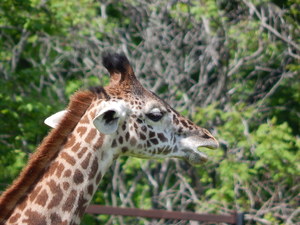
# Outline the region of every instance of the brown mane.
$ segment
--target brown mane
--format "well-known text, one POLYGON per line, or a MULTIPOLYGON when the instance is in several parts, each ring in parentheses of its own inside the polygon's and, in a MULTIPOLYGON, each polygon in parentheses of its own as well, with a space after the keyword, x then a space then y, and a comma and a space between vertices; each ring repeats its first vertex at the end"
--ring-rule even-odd
POLYGON ((57 155, 66 141, 68 136, 73 130, 91 104, 96 95, 90 91, 80 91, 73 95, 70 102, 68 107, 68 111, 66 115, 60 123, 57 128, 53 129, 44 139, 36 151, 31 157, 26 167, 22 171, 19 176, 8 189, 4 192, 0 198, 0 224, 3 224, 17 204, 25 197, 27 192, 37 181, 43 174, 46 171, 44 170, 57 155))

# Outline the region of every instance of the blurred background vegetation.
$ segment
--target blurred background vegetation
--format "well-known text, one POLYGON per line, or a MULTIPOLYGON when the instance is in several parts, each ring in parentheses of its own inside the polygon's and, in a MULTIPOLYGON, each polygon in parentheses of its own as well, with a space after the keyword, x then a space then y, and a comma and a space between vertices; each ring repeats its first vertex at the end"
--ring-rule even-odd
MULTIPOLYGON (((220 150, 207 151, 211 160, 203 166, 193 167, 183 161, 176 160, 152 161, 124 157, 116 161, 100 185, 92 203, 147 209, 151 208, 206 213, 231 213, 237 211, 246 212, 246 224, 297 224, 300 220, 299 196, 300 188, 300 75, 300 0, 199 0, 166 1, 154 0, 107 0, 0 0, 0 9, 0 192, 4 190, 18 174, 30 155, 50 129, 42 123, 47 116, 65 107, 71 94, 78 89, 90 86, 107 84, 109 76, 101 64, 101 55, 104 50, 111 49, 125 52, 131 61, 137 76, 145 86, 158 94, 178 110, 198 124, 211 130, 221 144, 220 150)), ((170 221, 87 215, 81 224, 190 224, 184 221, 170 221)))

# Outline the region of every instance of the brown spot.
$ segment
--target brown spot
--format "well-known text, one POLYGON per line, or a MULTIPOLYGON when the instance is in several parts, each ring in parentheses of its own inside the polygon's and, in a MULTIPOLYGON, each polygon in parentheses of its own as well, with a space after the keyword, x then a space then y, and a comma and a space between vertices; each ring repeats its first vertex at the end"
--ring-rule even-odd
POLYGON ((89 143, 94 139, 97 133, 96 129, 91 129, 86 138, 85 139, 86 142, 89 143))
POLYGON ((134 125, 135 130, 139 129, 138 128, 138 126, 135 122, 134 125))
POLYGON ((147 140, 147 146, 148 148, 151 147, 151 143, 147 140))
POLYGON ((181 126, 178 130, 178 134, 181 134, 183 130, 181 126))
POLYGON ((125 121, 122 126, 122 128, 125 132, 126 128, 126 121, 125 121))
POLYGON ((142 131, 145 132, 147 131, 147 128, 144 124, 141 128, 142 131))
POLYGON ((190 126, 194 126, 193 122, 192 122, 189 120, 187 120, 187 122, 190 126))
POLYGON ((65 171, 64 176, 65 177, 70 177, 71 175, 71 169, 70 171, 69 169, 65 171))
POLYGON ((69 212, 73 209, 77 194, 77 191, 76 190, 72 190, 69 195, 64 204, 62 208, 63 211, 67 211, 69 212))
POLYGON ((160 141, 165 142, 169 141, 168 140, 164 135, 163 133, 158 133, 157 135, 160 140, 160 141))
POLYGON ((58 178, 60 178, 62 174, 62 172, 63 172, 65 168, 63 164, 61 162, 57 167, 56 174, 58 178))
POLYGON ((88 153, 87 157, 82 161, 81 165, 83 169, 86 169, 88 167, 91 155, 91 153, 88 153))
POLYGON ((139 135, 142 140, 146 140, 146 136, 142 133, 139 133, 139 135))
POLYGON ((91 195, 93 195, 94 187, 93 189, 93 184, 90 184, 87 189, 88 190, 88 194, 91 195))
POLYGON ((86 127, 81 126, 76 129, 76 130, 80 137, 81 137, 86 133, 87 129, 86 127))
POLYGON ((95 110, 91 110, 90 114, 91 118, 95 118, 97 110, 98 109, 93 109, 95 110))
POLYGON ((116 140, 113 140, 111 147, 113 148, 117 146, 117 144, 116 140))
POLYGON ((74 166, 76 162, 74 158, 69 155, 68 153, 64 152, 61 153, 61 158, 65 159, 65 161, 72 165, 73 166, 74 166))
POLYGON ((137 120, 138 123, 143 123, 143 122, 139 117, 137 120))
POLYGON ((176 114, 178 116, 180 116, 180 114, 175 110, 171 108, 172 112, 176 114))
POLYGON ((99 158, 95 157, 91 166, 91 169, 89 175, 89 180, 93 179, 94 178, 96 173, 97 173, 98 169, 98 159, 99 158))
POLYGON ((65 191, 68 190, 68 189, 70 185, 68 182, 63 182, 63 188, 65 191))
POLYGON ((78 151, 80 147, 80 143, 76 143, 71 149, 71 151, 76 152, 78 151))
POLYGON ((149 133, 149 137, 152 138, 155 136, 155 132, 151 131, 149 133))
POLYGON ((89 123, 89 120, 88 115, 85 115, 80 121, 80 123, 89 123))
POLYGON ((83 149, 77 154, 80 159, 88 149, 86 148, 88 147, 83 147, 85 148, 81 148, 83 149))
POLYGON ((58 183, 57 185, 54 180, 50 180, 52 181, 47 182, 47 186, 48 185, 50 189, 53 194, 53 197, 48 205, 48 209, 50 209, 56 207, 60 202, 63 198, 63 193, 58 183))
POLYGON ((94 150, 96 150, 103 145, 103 143, 105 135, 101 134, 96 143, 94 147, 94 150))
POLYGON ((175 115, 173 115, 173 121, 177 126, 179 123, 179 121, 175 115))
POLYGON ((51 224, 61 224, 62 222, 61 218, 57 213, 53 213, 51 215, 50 214, 51 224))
POLYGON ((148 128, 153 130, 153 127, 151 125, 147 125, 148 128))
POLYGON ((88 205, 88 200, 85 198, 84 193, 82 190, 79 196, 77 207, 75 212, 75 216, 76 214, 80 216, 78 217, 82 217, 84 213, 86 208, 88 205))
POLYGON ((123 142, 123 137, 121 135, 119 138, 119 143, 122 144, 123 142))
POLYGON ((130 144, 133 146, 135 146, 137 142, 138 141, 134 138, 136 137, 132 137, 130 140, 130 144))
POLYGON ((20 218, 21 214, 19 213, 16 214, 10 217, 9 221, 7 222, 12 223, 16 223, 19 218, 20 218))
POLYGON ((76 140, 75 136, 72 134, 68 139, 66 145, 63 147, 68 148, 72 146, 73 146, 76 140))
POLYGON ((130 137, 130 135, 128 131, 125 136, 126 141, 127 143, 130 137))
POLYGON ((128 150, 128 148, 126 147, 122 147, 121 151, 122 149, 122 153, 126 153, 128 150))
POLYGON ((99 172, 96 178, 96 185, 98 185, 102 177, 102 173, 100 172, 99 172))
POLYGON ((36 199, 36 200, 35 202, 40 205, 43 206, 45 206, 48 199, 48 195, 46 191, 47 190, 45 190, 41 191, 41 192, 36 199))
POLYGON ((29 200, 33 202, 37 196, 40 191, 42 187, 43 186, 40 186, 36 187, 30 195, 29 199, 31 199, 29 200))
POLYGON ((73 181, 76 183, 74 184, 79 184, 83 182, 84 180, 84 178, 82 172, 80 170, 76 169, 75 174, 74 172, 73 181))
POLYGON ((181 120, 181 124, 182 123, 184 127, 187 127, 188 125, 185 120, 181 120))
POLYGON ((156 145, 159 143, 157 139, 155 138, 153 138, 149 140, 151 141, 151 142, 156 145))
POLYGON ((30 209, 29 209, 25 211, 25 215, 27 216, 27 219, 23 219, 23 221, 21 222, 26 223, 32 225, 47 225, 46 221, 46 217, 39 213, 35 211, 33 211, 30 209))

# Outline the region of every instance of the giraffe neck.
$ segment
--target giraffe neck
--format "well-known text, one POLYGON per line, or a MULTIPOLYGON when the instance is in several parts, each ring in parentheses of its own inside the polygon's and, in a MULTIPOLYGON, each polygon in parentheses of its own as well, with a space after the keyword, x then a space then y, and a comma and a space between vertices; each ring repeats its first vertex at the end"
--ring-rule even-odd
POLYGON ((8 224, 79 224, 82 217, 103 175, 104 175, 118 153, 115 149, 110 148, 112 140, 109 136, 101 135, 95 128, 90 126, 89 117, 88 113, 83 117, 82 122, 78 123, 74 130, 69 136, 65 145, 63 146, 58 155, 51 163, 45 172, 27 195, 27 197, 16 207, 8 220, 8 224))

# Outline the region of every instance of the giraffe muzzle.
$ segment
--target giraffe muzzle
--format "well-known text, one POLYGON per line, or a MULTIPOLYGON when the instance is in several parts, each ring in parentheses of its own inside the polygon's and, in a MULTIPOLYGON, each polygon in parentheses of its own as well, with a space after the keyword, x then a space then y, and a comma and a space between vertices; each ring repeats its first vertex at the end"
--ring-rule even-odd
POLYGON ((208 138, 199 138, 199 136, 192 136, 190 137, 184 138, 181 142, 182 146, 184 146, 182 152, 184 153, 184 157, 183 158, 187 160, 190 164, 195 165, 202 164, 208 161, 208 157, 206 153, 204 152, 209 151, 212 149, 215 149, 219 147, 219 144, 217 140, 212 136, 208 138))

